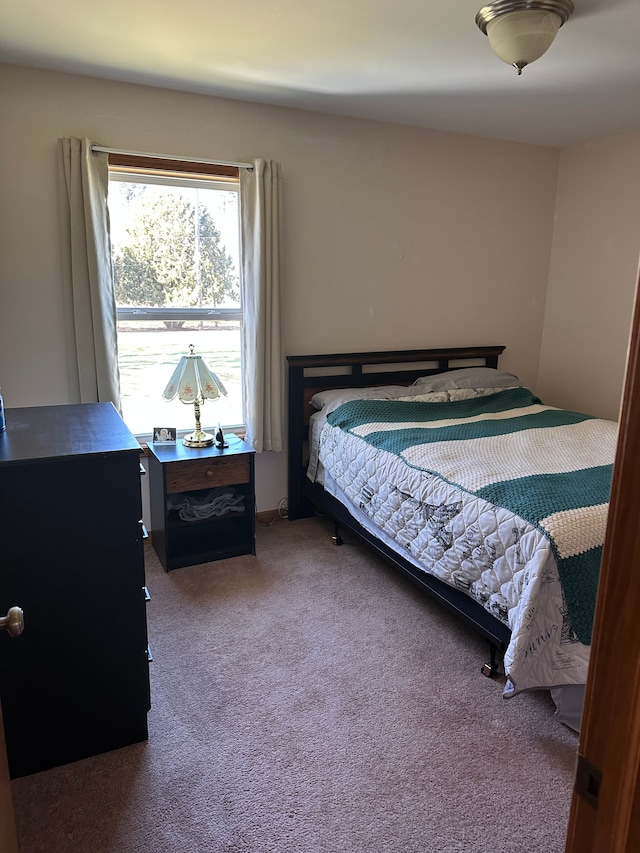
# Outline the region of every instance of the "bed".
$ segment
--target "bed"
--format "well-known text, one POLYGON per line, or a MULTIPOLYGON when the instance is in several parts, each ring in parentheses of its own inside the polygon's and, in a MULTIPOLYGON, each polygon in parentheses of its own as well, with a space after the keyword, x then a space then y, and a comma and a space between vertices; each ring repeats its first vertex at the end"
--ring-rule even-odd
POLYGON ((289 356, 289 519, 294 520, 319 512, 335 519, 334 542, 341 545, 341 528, 349 529, 482 635, 489 643, 489 659, 480 669, 489 677, 504 669, 506 699, 528 690, 550 690, 560 721, 579 731, 589 657, 589 647, 617 433, 616 423, 547 406, 514 375, 498 369, 504 346, 289 356))

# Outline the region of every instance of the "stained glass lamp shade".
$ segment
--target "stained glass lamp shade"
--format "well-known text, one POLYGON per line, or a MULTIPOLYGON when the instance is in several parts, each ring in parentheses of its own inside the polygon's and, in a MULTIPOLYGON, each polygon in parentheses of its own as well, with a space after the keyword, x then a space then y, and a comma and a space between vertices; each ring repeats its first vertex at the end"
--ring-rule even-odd
POLYGON ((183 439, 184 445, 191 447, 203 447, 211 445, 215 439, 212 434, 202 431, 200 423, 200 405, 204 403, 205 399, 215 400, 222 395, 227 397, 227 392, 219 377, 208 368, 201 356, 195 354, 193 345, 189 345, 189 355, 182 356, 172 376, 163 393, 164 399, 171 401, 177 396, 180 401, 186 404, 193 404, 195 413, 195 430, 183 439))

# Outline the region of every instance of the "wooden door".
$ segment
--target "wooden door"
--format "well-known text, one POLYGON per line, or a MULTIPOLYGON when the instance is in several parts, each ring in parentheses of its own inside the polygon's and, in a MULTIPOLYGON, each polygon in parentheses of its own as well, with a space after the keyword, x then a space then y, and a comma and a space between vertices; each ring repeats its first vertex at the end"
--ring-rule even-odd
POLYGON ((19 849, 18 845, 14 811, 5 742, 1 706, 0 709, 0 852, 5 853, 18 853, 19 849))
MULTIPOLYGON (((0 853, 18 853, 19 850, 7 754, 2 709, 0 704, 0 853)), ((0 632, 7 632, 7 636, 2 635, 2 642, 11 642, 22 633, 24 626, 24 621, 22 609, 16 605, 9 609, 6 616, 0 616, 0 632)))
POLYGON ((638 853, 640 849, 640 285, 639 281, 632 325, 618 442, 594 627, 592 652, 579 745, 578 769, 571 807, 565 853, 638 853))

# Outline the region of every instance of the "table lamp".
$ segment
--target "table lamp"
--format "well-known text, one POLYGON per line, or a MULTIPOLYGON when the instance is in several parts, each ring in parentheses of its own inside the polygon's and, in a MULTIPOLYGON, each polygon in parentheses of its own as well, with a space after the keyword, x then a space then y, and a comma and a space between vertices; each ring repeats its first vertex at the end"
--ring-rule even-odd
MULTIPOLYGON (((180 361, 163 393, 163 398, 169 401, 178 396, 181 402, 194 405, 195 415, 195 430, 183 438, 183 445, 190 447, 204 447, 212 445, 215 439, 212 434, 202 431, 200 421, 200 405, 207 399, 216 399, 222 395, 227 396, 227 392, 223 384, 216 374, 210 371, 201 356, 195 354, 193 345, 189 345, 189 354, 181 357, 180 361)), ((218 447, 222 448, 227 446, 220 426, 215 437, 218 447)))

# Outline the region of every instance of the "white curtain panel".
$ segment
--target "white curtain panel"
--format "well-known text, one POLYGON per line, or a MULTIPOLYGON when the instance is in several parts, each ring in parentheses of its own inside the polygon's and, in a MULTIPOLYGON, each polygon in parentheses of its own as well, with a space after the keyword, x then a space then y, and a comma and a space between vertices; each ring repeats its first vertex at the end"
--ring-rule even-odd
POLYGON ((59 206, 66 310, 68 323, 69 382, 72 402, 111 402, 121 412, 120 389, 117 348, 117 322, 112 270, 107 200, 108 186, 108 154, 92 152, 92 142, 87 139, 67 138, 58 140, 58 162, 59 206))
POLYGON ((240 177, 242 222, 241 226, 242 264, 244 287, 244 318, 242 343, 246 440, 258 452, 265 450, 279 452, 283 450, 283 363, 280 326, 281 222, 281 180, 280 165, 274 161, 255 159, 253 170, 241 169, 240 177))

